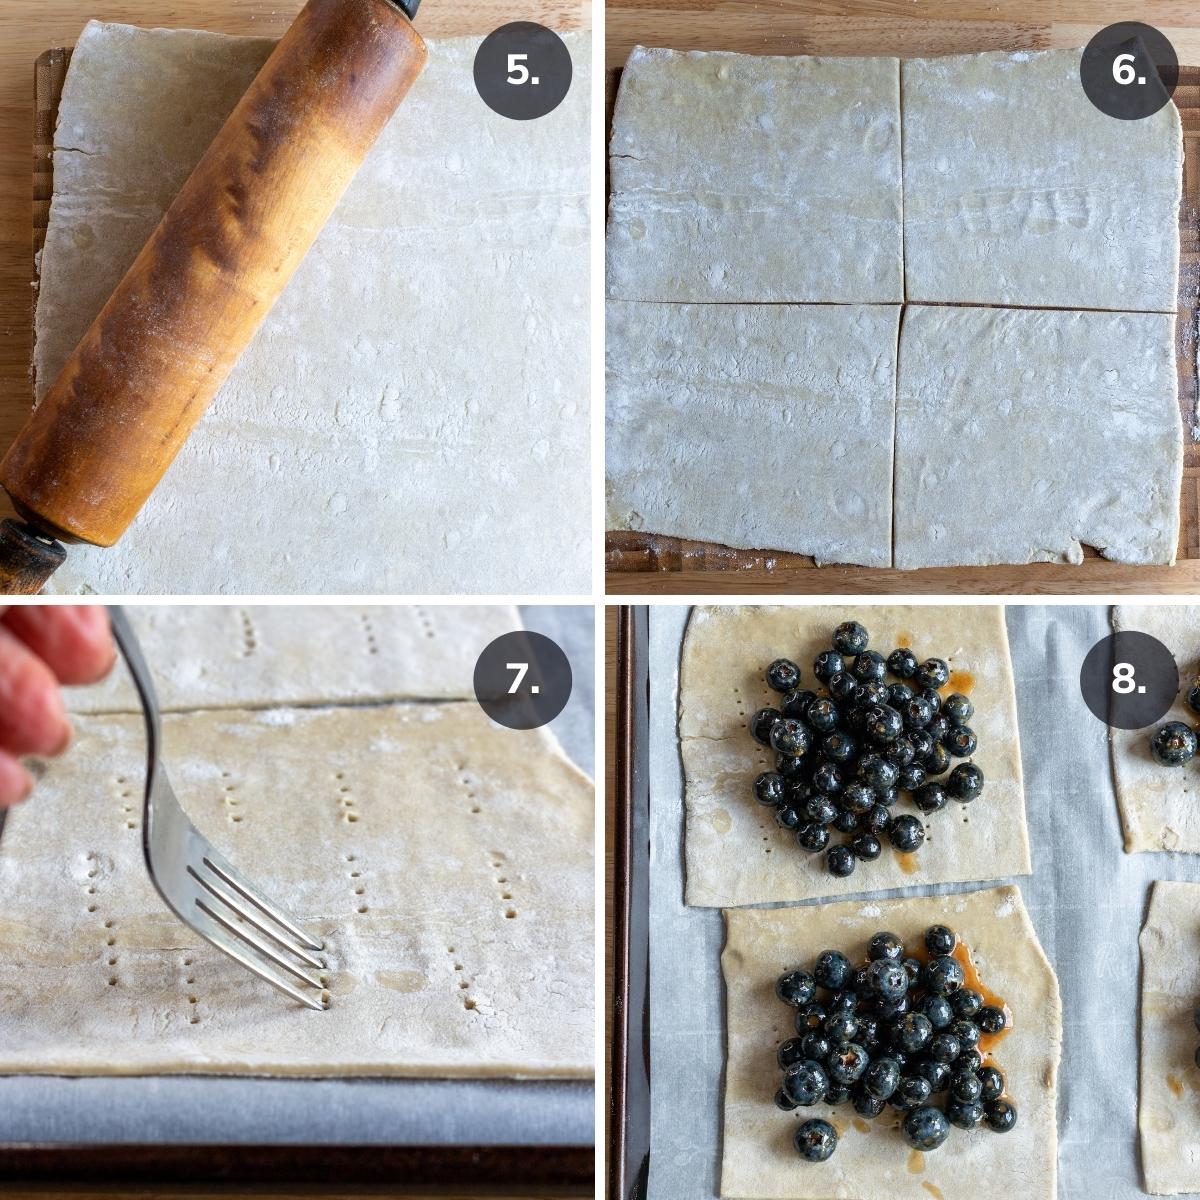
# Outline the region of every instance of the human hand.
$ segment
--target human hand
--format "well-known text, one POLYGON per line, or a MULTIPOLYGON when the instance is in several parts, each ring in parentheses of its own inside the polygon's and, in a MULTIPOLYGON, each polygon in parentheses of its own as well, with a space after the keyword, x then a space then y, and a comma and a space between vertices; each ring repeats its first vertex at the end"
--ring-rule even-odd
POLYGON ((0 809, 23 800, 33 787, 33 779, 20 761, 22 755, 52 756, 63 752, 70 742, 70 729, 59 686, 92 683, 105 677, 115 661, 116 652, 106 611, 98 606, 31 605, 0 607, 0 809))

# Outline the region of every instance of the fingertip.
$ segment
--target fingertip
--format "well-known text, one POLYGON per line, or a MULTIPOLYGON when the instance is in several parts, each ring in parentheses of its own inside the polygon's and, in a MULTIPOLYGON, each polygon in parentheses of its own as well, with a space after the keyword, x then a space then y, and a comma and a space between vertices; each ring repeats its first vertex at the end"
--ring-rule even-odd
POLYGON ((33 777, 17 759, 0 751, 0 807, 5 809, 20 803, 29 797, 34 785, 33 777))

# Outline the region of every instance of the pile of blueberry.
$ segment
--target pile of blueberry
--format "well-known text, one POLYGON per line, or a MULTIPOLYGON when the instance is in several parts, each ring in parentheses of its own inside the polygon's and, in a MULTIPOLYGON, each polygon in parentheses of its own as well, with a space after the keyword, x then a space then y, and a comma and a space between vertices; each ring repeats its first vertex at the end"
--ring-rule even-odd
MULTIPOLYGON (((1152 757, 1159 763, 1166 766, 1182 766, 1196 755, 1200 744, 1196 730, 1183 722, 1173 721, 1164 724, 1155 731, 1151 739, 1150 748, 1152 757)), ((1200 716, 1200 678, 1196 678, 1186 695, 1187 706, 1194 713, 1200 716)))
MULTIPOLYGON (((999 1133, 1015 1127, 1018 1110, 1006 1096, 1005 1075, 978 1050, 981 1037, 1003 1034, 1009 1021, 1004 1009, 985 1004, 982 994, 965 986, 963 966, 953 953, 959 941, 954 930, 937 924, 924 934, 925 962, 906 956, 904 945, 894 933, 879 932, 870 939, 867 962, 857 968, 840 952, 828 949, 819 956, 811 971, 791 970, 776 982, 776 995, 795 1010, 796 1035, 779 1046, 778 1061, 785 1075, 774 1100, 781 1109, 850 1103, 859 1116, 873 1120, 890 1107, 904 1114, 900 1126, 905 1141, 916 1150, 931 1151, 945 1143, 952 1125, 968 1131, 984 1125, 999 1133)), ((799 1126, 793 1138, 796 1149, 807 1161, 820 1162, 832 1157, 839 1137, 829 1121, 811 1118, 799 1126)))
POLYGON ((984 773, 971 761, 951 767, 951 758, 968 759, 976 750, 978 738, 967 723, 975 710, 964 694, 940 695, 950 676, 946 661, 932 657, 920 663, 910 649, 896 649, 886 658, 869 648, 869 632, 855 620, 837 625, 830 648, 818 654, 812 667, 820 692, 801 687, 801 669, 789 659, 777 659, 766 669, 767 684, 782 696, 778 706, 756 711, 749 725, 753 738, 777 752, 776 770, 759 774, 752 785, 757 802, 774 809, 777 823, 793 831, 801 849, 824 853, 828 872, 837 877, 851 876, 857 862, 879 859, 884 836, 898 853, 916 852, 926 838, 921 817, 891 811, 904 791, 925 817, 943 809, 951 799, 966 803, 981 795, 984 773), (834 833, 845 837, 831 845, 834 833))

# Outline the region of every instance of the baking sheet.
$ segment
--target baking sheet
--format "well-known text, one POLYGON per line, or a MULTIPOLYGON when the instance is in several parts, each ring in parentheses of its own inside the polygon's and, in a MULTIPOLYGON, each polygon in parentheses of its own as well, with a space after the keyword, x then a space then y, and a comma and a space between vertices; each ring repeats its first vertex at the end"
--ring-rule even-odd
MULTIPOLYGON (((1101 606, 1012 606, 1006 612, 1015 677, 1034 874, 1010 881, 1019 885, 1043 946, 1058 975, 1065 1011, 1059 1111, 1059 1200, 1123 1200, 1142 1192, 1137 1136, 1139 933, 1154 878, 1200 881, 1200 857, 1166 853, 1124 854, 1104 728, 1088 711, 1078 691, 1078 671, 1088 648, 1111 632, 1108 608, 1101 606)), ((724 930, 719 910, 689 909, 683 905, 683 781, 676 730, 679 657, 688 609, 655 605, 650 611, 650 968, 651 1140, 648 1200, 704 1200, 718 1195, 724 1053, 723 998, 719 962, 724 930)), ((947 885, 894 890, 892 896, 944 894, 969 888, 947 885)), ((860 602, 848 609, 869 627, 869 603, 860 602)), ((764 1103, 770 1103, 771 1081, 764 1081, 764 1103)))
MULTIPOLYGON (((590 1145, 594 1137, 594 1084, 557 1081, 322 1080, 276 1080, 199 1077, 79 1078, 0 1076, 0 1143, 79 1144, 146 1143, 226 1144, 523 1145, 590 1145)), ((594 608, 583 606, 522 606, 524 627, 548 635, 564 649, 572 665, 575 683, 567 707, 550 725, 573 762, 594 777, 594 608)))

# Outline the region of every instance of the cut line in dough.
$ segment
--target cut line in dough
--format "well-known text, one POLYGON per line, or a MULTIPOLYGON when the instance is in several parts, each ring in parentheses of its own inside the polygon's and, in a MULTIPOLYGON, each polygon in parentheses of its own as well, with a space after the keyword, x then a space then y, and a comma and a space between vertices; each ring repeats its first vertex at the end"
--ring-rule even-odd
POLYGON ((864 901, 770 910, 725 910, 726 944, 720 960, 726 986, 726 1062, 720 1195, 738 1200, 874 1200, 883 1195, 895 1200, 979 1200, 981 1180, 990 1194, 1033 1200, 1055 1200, 1057 1171, 1056 1092, 1062 1037, 1062 1010, 1057 982, 1015 885, 963 894, 864 901), (912 943, 934 923, 948 924, 968 943, 985 984, 1004 997, 1014 1013, 1014 1025, 995 1051, 1020 1117, 1013 1131, 999 1136, 986 1128, 968 1132, 953 1128, 946 1146, 927 1154, 911 1151, 895 1129, 898 1114, 890 1112, 861 1130, 849 1105, 780 1111, 772 1100, 781 1075, 775 1058, 778 1045, 793 1034, 792 1011, 774 996, 774 982, 785 971, 810 964, 825 948, 864 958, 870 935, 885 929, 912 943), (829 1120, 842 1132, 833 1157, 823 1164, 804 1163, 791 1144, 797 1124, 815 1116, 829 1120))

